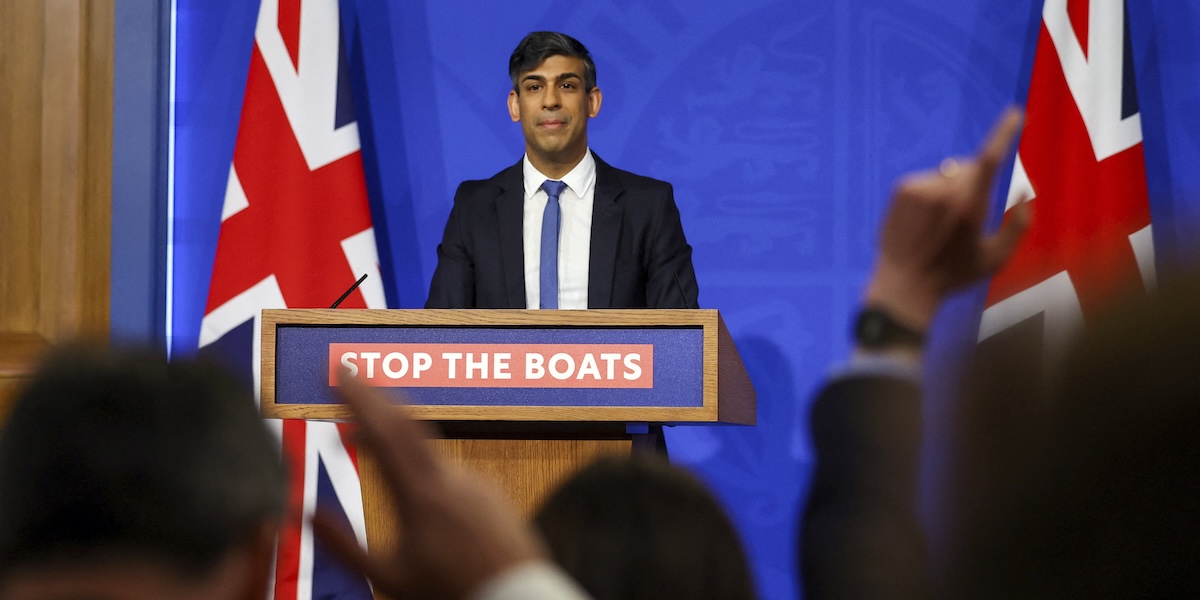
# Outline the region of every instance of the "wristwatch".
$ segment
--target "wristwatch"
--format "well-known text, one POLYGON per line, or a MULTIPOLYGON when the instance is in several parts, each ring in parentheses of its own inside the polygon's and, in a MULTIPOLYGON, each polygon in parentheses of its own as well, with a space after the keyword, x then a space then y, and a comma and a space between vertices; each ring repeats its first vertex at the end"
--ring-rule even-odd
POLYGON ((854 336, 857 343, 862 348, 875 350, 900 347, 919 349, 924 345, 926 335, 900 323, 884 310, 878 308, 866 307, 858 314, 854 329, 854 336))

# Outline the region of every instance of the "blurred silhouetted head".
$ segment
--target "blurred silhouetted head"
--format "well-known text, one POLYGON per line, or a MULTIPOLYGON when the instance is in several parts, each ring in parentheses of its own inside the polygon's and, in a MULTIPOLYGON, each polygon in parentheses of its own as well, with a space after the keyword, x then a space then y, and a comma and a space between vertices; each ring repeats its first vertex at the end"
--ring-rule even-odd
POLYGON ((252 391, 212 364, 183 360, 168 363, 163 355, 147 350, 116 350, 75 346, 52 353, 20 394, 0 436, 0 595, 13 598, 137 598, 163 594, 179 598, 218 594, 228 598, 255 588, 261 597, 269 567, 275 526, 284 507, 285 479, 277 444, 257 414, 252 391), (80 588, 62 588, 73 582, 80 588))
POLYGON ((554 559, 597 600, 686 599, 740 600, 754 598, 753 584, 738 535, 724 511, 707 488, 691 475, 655 456, 639 456, 632 458, 603 458, 582 470, 559 488, 535 515, 535 523, 545 537, 554 559))
POLYGON ((990 598, 1169 598, 1200 597, 1200 441, 1200 279, 1165 284, 1156 295, 1122 305, 1089 324, 1058 368, 1051 371, 1035 422, 1027 426, 1034 435, 1023 442, 1013 435, 989 447, 995 462, 1008 455, 1010 462, 989 501, 977 495, 967 508, 961 547, 969 550, 958 565, 955 586, 961 597, 990 598))

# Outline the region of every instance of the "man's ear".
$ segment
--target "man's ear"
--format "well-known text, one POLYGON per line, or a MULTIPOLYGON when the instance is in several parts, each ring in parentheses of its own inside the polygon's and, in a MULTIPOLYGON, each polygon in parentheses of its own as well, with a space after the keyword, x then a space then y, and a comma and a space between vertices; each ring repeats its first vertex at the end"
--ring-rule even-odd
POLYGON ((592 118, 596 117, 600 110, 602 102, 602 94, 599 87, 593 87, 588 93, 588 116, 592 118))
POLYGON ((508 99, 508 107, 510 116, 513 122, 519 122, 521 118, 520 113, 520 107, 518 94, 516 90, 511 90, 508 99))

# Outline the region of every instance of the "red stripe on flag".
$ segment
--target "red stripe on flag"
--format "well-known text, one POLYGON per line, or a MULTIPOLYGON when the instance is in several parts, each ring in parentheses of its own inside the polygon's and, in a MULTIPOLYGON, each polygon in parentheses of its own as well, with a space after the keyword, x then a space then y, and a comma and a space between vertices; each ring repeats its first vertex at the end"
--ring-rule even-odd
POLYGON ((284 420, 282 430, 282 445, 283 457, 288 469, 288 509, 280 528, 277 547, 275 594, 274 598, 281 599, 296 598, 299 575, 303 518, 306 454, 306 422, 301 420, 284 420))
POLYGON ((301 8, 301 0, 279 0, 277 24, 285 46, 295 68, 299 71, 299 55, 301 8))
POLYGON ((1088 51, 1088 45, 1090 0, 1068 0, 1067 7, 1067 12, 1075 35, 1086 57, 1088 51))
POLYGON ((355 425, 350 423, 339 423, 337 426, 342 443, 345 448, 348 455, 354 466, 355 472, 361 473, 357 453, 357 447, 353 440, 355 425))

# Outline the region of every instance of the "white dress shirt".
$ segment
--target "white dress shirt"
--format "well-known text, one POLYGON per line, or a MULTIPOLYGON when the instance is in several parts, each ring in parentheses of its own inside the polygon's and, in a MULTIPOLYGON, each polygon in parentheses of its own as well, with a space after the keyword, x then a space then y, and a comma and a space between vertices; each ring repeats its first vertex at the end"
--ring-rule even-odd
MULTIPOLYGON (((561 222, 558 257, 559 309, 588 309, 588 279, 590 259, 590 240, 596 178, 595 161, 589 149, 582 160, 561 179, 566 185, 559 198, 561 222)), ((526 307, 530 309, 540 309, 540 270, 541 228, 548 196, 541 186, 549 178, 537 170, 525 155, 523 162, 524 190, 523 221, 523 237, 526 307)))

